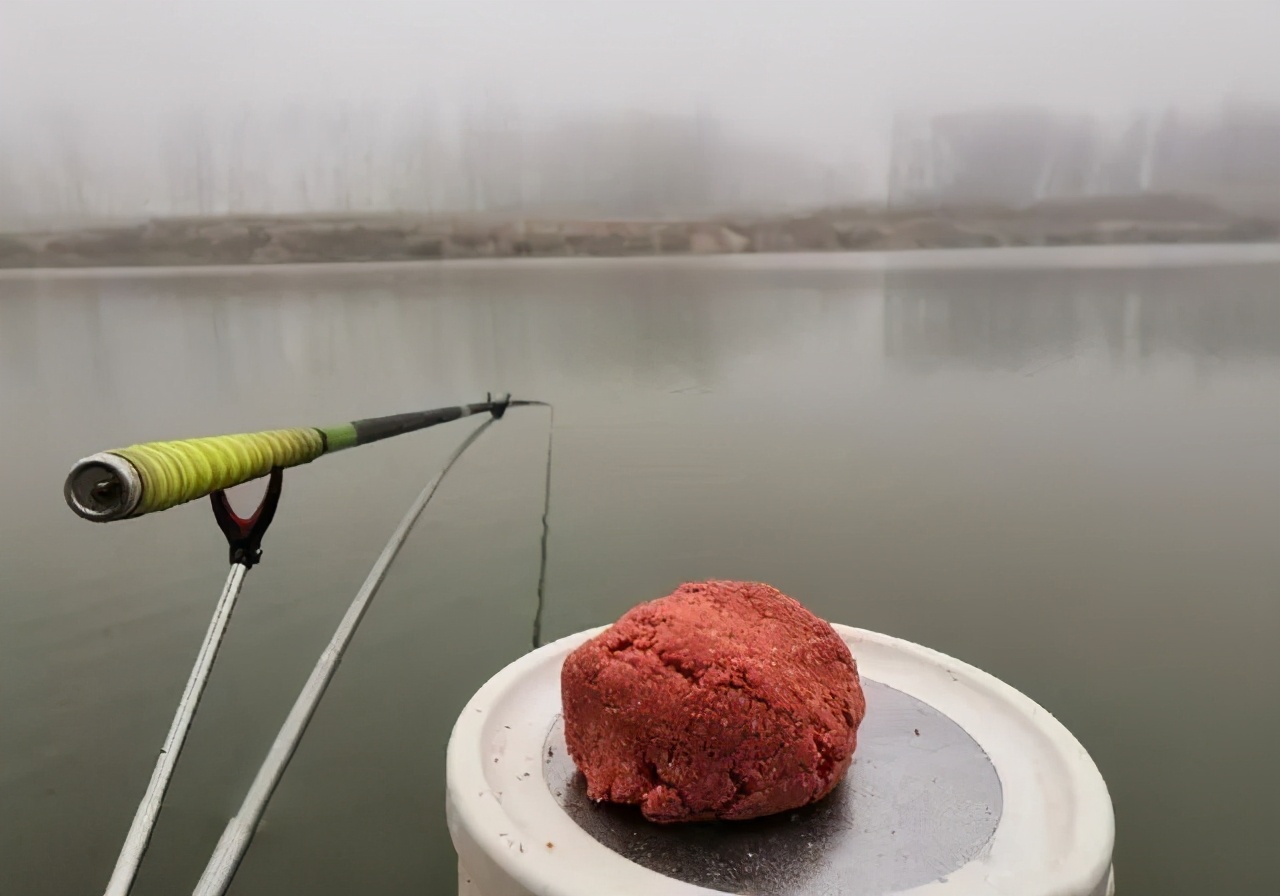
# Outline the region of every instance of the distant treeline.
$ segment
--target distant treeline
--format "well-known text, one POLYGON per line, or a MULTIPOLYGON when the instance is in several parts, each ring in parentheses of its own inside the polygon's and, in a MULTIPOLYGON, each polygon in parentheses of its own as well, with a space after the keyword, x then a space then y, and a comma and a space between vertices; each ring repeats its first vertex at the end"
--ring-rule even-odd
POLYGON ((56 112, 24 118, 21 127, 0 129, 0 228, 12 229, 105 218, 352 213, 539 213, 585 218, 692 216, 737 209, 805 207, 855 195, 856 170, 836 171, 791 152, 753 142, 729 130, 712 115, 626 113, 525 119, 516 108, 496 103, 448 117, 424 107, 394 112, 340 103, 331 106, 297 103, 266 111, 211 109, 157 117, 152 132, 123 134, 113 131, 110 119, 89 121, 56 112))
POLYGON ((0 133, 0 230, 28 230, 86 221, 151 219, 157 217, 400 213, 414 215, 495 213, 511 217, 561 217, 581 220, 702 218, 733 213, 786 213, 814 208, 873 203, 920 207, 991 205, 1016 208, 1045 200, 1160 193, 1203 196, 1232 207, 1274 215, 1280 208, 1280 107, 1228 105, 1212 114, 1142 113, 1120 120, 1034 109, 993 109, 956 114, 900 116, 878 142, 883 151, 830 164, 782 133, 767 143, 746 136, 713 114, 657 114, 629 111, 600 114, 527 116, 516 106, 495 101, 447 114, 426 103, 394 109, 338 102, 157 113, 148 126, 124 129, 105 108, 92 117, 54 110, 8 117, 0 133))
POLYGON ((1092 116, 1033 109, 997 109, 950 115, 899 117, 893 128, 889 196, 894 204, 957 205, 984 203, 1017 207, 1045 199, 1120 196, 1148 193, 1199 195, 1236 208, 1273 214, 1280 210, 1280 107, 1235 104, 1225 106, 1212 115, 1192 116, 1172 110, 1107 121, 1092 116))

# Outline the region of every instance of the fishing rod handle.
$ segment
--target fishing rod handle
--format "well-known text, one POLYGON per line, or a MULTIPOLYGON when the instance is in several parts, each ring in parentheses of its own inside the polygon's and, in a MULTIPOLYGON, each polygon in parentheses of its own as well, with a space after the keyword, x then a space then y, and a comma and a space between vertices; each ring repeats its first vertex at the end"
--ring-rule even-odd
POLYGON ((144 443, 96 454, 76 462, 66 480, 63 492, 69 506, 81 517, 96 522, 106 522, 161 511, 270 474, 274 467, 284 468, 308 463, 326 452, 325 431, 314 428, 294 428, 261 432, 144 443))

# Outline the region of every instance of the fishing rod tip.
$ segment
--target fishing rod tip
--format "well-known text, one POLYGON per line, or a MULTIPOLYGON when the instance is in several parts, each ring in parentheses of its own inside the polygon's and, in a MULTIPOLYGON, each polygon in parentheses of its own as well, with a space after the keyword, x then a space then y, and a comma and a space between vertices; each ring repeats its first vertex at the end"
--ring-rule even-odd
POLYGON ((511 404, 511 393, 506 393, 496 398, 490 392, 488 395, 488 402, 491 407, 490 409, 494 419, 501 419, 507 409, 511 404))
POLYGON ((119 455, 103 452, 80 460, 73 467, 64 484, 64 497, 69 507, 82 518, 95 522, 107 522, 124 518, 132 514, 141 499, 143 486, 139 474, 131 463, 119 455))

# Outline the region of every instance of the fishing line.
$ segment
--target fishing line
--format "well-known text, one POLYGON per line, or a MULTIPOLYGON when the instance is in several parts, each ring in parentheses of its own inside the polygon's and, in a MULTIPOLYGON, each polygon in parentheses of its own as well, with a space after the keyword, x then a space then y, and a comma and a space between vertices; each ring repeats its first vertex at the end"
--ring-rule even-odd
POLYGON ((537 604, 532 626, 532 646, 536 651, 541 645, 542 622, 545 604, 545 592, 549 528, 548 518, 551 489, 552 461, 554 422, 554 406, 547 404, 549 412, 548 435, 544 493, 544 506, 541 520, 542 528, 540 551, 540 563, 537 587, 537 604))

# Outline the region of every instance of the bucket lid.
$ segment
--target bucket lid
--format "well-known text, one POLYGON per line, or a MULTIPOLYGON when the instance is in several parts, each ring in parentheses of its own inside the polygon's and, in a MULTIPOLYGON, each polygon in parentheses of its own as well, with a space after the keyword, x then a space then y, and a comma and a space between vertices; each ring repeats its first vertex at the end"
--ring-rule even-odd
POLYGON ((1086 751, 1064 726, 1030 699, 983 671, 919 645, 865 630, 834 625, 857 660, 868 706, 850 771, 829 797, 804 809, 750 821, 657 825, 643 819, 636 808, 593 803, 585 794, 585 783, 566 752, 561 715, 560 669, 567 654, 606 627, 573 634, 521 657, 490 679, 463 709, 450 739, 447 761, 447 804, 450 832, 462 865, 480 894, 716 896, 727 893, 759 896, 991 894, 1101 896, 1110 892, 1115 819, 1106 785, 1086 751))

